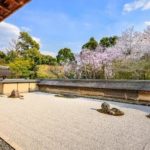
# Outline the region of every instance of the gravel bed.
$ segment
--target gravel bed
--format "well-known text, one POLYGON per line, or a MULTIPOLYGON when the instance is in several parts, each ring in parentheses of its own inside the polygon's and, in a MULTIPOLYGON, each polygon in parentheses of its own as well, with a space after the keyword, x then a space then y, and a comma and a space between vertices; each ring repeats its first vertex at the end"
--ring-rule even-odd
MULTIPOLYGON (((17 99, 13 99, 5 97, 0 98, 0 132, 5 136, 12 142, 11 145, 18 150, 17 146, 25 150, 150 150, 150 119, 146 117, 150 112, 150 107, 144 106, 112 102, 107 102, 113 107, 118 108, 126 114, 118 117, 114 116, 111 116, 97 112, 96 110, 101 108, 101 104, 105 101, 103 100, 96 100, 84 98, 74 98, 56 97, 52 94, 44 93, 36 92, 38 93, 30 93, 24 94, 24 100, 17 99)), ((1 134, 0 137, 5 139, 1 134)))

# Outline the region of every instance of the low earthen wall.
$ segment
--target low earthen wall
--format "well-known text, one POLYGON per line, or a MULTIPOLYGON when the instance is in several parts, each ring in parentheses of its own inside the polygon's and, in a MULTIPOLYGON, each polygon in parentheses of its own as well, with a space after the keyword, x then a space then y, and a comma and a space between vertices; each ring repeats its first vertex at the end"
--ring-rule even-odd
POLYGON ((40 91, 45 92, 53 93, 58 94, 70 94, 80 96, 98 98, 103 98, 105 99, 119 101, 133 103, 150 105, 150 81, 127 81, 129 80, 121 81, 115 81, 111 80, 107 81, 101 80, 42 80, 44 81, 40 81, 38 85, 40 91))
POLYGON ((37 81, 33 80, 21 80, 17 79, 15 80, 11 80, 5 79, 7 80, 2 80, 0 83, 0 94, 3 94, 8 95, 14 90, 16 90, 20 92, 21 93, 27 92, 31 92, 38 91, 37 81))
POLYGON ((150 105, 150 81, 136 81, 130 80, 132 81, 126 80, 120 80, 122 81, 116 80, 65 80, 43 80, 39 81, 35 80, 29 80, 21 79, 11 80, 8 79, 0 81, 0 94, 2 94, 9 95, 12 91, 13 90, 17 90, 21 93, 26 92, 32 92, 37 91, 53 93, 58 94, 69 94, 86 97, 90 97, 94 98, 118 101, 131 103, 142 104, 150 105))

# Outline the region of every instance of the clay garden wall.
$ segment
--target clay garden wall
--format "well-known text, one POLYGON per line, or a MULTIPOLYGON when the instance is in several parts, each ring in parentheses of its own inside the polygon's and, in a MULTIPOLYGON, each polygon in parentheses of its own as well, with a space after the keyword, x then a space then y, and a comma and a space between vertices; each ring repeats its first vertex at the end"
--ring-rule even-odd
POLYGON ((9 95, 12 91, 13 90, 17 90, 21 93, 26 92, 32 92, 37 91, 53 93, 58 94, 69 94, 79 96, 96 98, 101 99, 111 100, 125 102, 131 103, 142 104, 150 105, 150 81, 136 81, 130 80, 132 81, 126 80, 120 80, 122 81, 116 80, 117 81, 111 80, 37 80, 29 80, 21 79, 11 80, 8 79, 0 81, 0 94, 2 94, 9 95))
POLYGON ((16 90, 20 92, 21 93, 27 92, 31 92, 38 91, 37 81, 33 80, 11 80, 5 79, 7 80, 2 80, 0 83, 0 93, 3 94, 8 95, 14 90, 16 90))
POLYGON ((150 81, 131 81, 127 80, 121 81, 107 80, 109 81, 99 80, 43 80, 38 83, 39 89, 40 91, 45 92, 53 93, 58 94, 70 94, 80 96, 98 98, 102 98, 110 100, 120 101, 125 102, 150 105, 150 81))

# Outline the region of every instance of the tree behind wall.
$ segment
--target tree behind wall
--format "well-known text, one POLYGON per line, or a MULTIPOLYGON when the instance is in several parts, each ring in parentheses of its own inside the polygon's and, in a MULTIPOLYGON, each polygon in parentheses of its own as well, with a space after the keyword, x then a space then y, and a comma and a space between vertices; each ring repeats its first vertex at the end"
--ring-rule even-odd
POLYGON ((132 27, 124 31, 121 36, 117 38, 116 42, 110 38, 112 40, 110 40, 113 44, 112 45, 109 43, 109 38, 101 38, 103 39, 101 42, 101 46, 97 46, 95 50, 91 51, 90 49, 82 50, 81 52, 76 59, 76 66, 71 64, 67 65, 65 71, 71 71, 71 76, 76 77, 84 78, 89 79, 89 78, 96 79, 96 78, 101 79, 138 79, 143 80, 150 79, 150 61, 149 63, 150 57, 150 27, 143 32, 135 32, 132 27), (102 48, 102 44, 103 45, 105 49, 102 48), (72 75, 73 73, 76 75, 72 75))
POLYGON ((82 48, 83 49, 95 50, 97 48, 98 44, 98 43, 95 39, 94 37, 91 37, 88 42, 83 45, 82 48))
POLYGON ((71 49, 67 48, 63 48, 65 49, 60 49, 57 56, 56 55, 58 64, 63 65, 75 60, 74 54, 72 53, 71 49))
POLYGON ((27 60, 20 58, 15 59, 13 62, 12 61, 9 65, 12 73, 15 77, 16 78, 30 78, 28 77, 32 76, 32 72, 31 71, 33 62, 29 61, 31 60, 27 60))
MULTIPOLYGON (((55 65, 57 64, 56 59, 51 56, 47 55, 44 55, 40 53, 40 45, 26 32, 21 32, 19 38, 16 40, 11 42, 10 46, 7 50, 7 53, 5 57, 5 63, 7 63, 10 67, 13 73, 14 77, 21 78, 19 77, 32 78, 36 78, 36 74, 37 70, 36 66, 44 64, 55 65)), ((2 53, 1 55, 3 56, 2 53)))

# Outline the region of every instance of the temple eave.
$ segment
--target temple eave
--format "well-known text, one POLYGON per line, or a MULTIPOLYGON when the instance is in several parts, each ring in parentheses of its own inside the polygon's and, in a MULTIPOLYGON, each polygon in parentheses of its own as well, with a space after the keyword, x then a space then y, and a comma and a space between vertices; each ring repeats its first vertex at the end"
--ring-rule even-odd
POLYGON ((23 6, 28 2, 31 0, 0 0, 0 23, 2 21, 17 10, 23 6))

